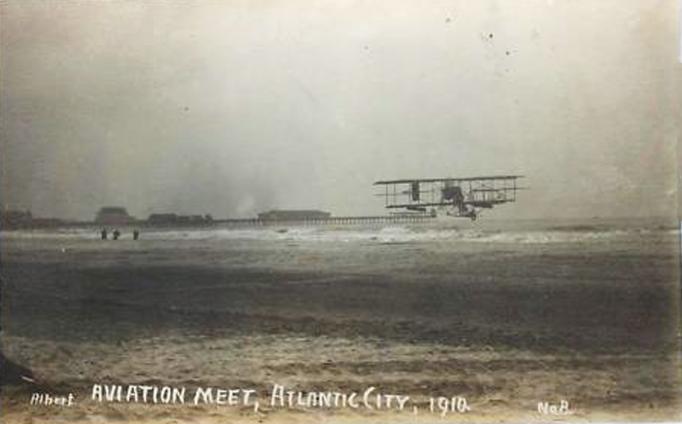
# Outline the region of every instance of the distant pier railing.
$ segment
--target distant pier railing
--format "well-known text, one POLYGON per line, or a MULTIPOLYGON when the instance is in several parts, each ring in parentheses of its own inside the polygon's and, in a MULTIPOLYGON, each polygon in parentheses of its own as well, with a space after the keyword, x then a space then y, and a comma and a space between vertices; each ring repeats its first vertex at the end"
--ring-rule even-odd
POLYGON ((365 224, 383 224, 406 223, 416 223, 429 221, 434 218, 432 215, 391 215, 387 216, 347 216, 320 218, 312 218, 293 220, 262 220, 257 218, 249 219, 221 219, 212 221, 216 224, 232 226, 261 226, 294 225, 310 226, 323 225, 342 225, 365 224))

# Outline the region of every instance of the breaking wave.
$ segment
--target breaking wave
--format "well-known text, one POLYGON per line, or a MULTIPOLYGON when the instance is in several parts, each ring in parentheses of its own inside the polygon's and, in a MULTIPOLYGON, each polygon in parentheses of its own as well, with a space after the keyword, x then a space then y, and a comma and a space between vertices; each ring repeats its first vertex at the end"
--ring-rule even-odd
MULTIPOLYGON (((679 235, 679 230, 656 228, 644 228, 620 229, 582 226, 576 227, 554 227, 546 229, 512 230, 465 228, 426 228, 403 226, 386 226, 381 228, 353 227, 273 227, 260 228, 167 229, 150 229, 142 232, 142 241, 155 240, 191 240, 213 242, 234 240, 278 242, 327 242, 348 243, 352 242, 391 243, 449 242, 544 244, 553 243, 569 243, 611 241, 623 238, 640 237, 651 235, 679 235)), ((11 231, 3 233, 5 239, 66 239, 97 240, 100 233, 91 229, 63 229, 59 230, 11 231)), ((120 243, 130 239, 130 232, 124 231, 120 243)))

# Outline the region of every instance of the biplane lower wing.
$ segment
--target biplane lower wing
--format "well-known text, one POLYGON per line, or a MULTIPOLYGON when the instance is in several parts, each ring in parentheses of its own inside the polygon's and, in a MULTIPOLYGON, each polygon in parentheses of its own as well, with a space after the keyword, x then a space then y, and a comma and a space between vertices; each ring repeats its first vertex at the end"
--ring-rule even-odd
POLYGON ((497 205, 515 201, 517 190, 522 190, 517 185, 517 179, 522 178, 522 175, 501 175, 499 176, 489 176, 458 178, 401 179, 376 181, 374 185, 384 187, 384 192, 377 194, 385 198, 385 207, 389 209, 404 209, 425 212, 429 209, 448 209, 448 215, 464 217, 475 219, 481 209, 490 209, 497 205))

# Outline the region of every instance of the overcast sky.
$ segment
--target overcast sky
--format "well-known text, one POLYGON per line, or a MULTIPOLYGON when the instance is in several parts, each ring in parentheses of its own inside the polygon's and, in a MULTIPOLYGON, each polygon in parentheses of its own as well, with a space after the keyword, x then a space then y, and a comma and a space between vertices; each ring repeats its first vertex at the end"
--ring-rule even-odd
POLYGON ((468 1, 253 1, 118 1, 100 2, 11 0, 0 3, 0 37, 1 201, 4 208, 32 209, 34 215, 91 219, 100 206, 121 205, 140 218, 154 212, 212 213, 214 217, 249 216, 269 208, 319 208, 338 214, 381 214, 383 204, 371 184, 378 179, 522 173, 531 189, 521 194, 516 204, 503 206, 490 215, 501 217, 600 216, 633 216, 671 214, 675 205, 677 121, 680 114, 678 9, 675 1, 606 0, 468 1))

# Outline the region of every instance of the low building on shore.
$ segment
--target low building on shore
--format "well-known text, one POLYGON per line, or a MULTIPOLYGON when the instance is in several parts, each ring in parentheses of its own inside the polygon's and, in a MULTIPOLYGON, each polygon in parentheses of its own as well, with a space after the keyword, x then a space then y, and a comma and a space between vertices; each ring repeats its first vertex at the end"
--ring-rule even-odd
POLYGON ((122 225, 131 224, 135 222, 135 218, 128 214, 127 210, 123 207, 115 206, 110 206, 106 207, 102 207, 98 212, 95 219, 95 224, 106 225, 122 225))
POLYGON ((30 211, 10 210, 4 210, 0 212, 0 230, 36 229, 53 228, 61 227, 65 225, 70 225, 70 221, 66 221, 56 218, 35 217, 30 211))
POLYGON ((33 222, 33 217, 31 211, 11 210, 2 210, 0 213, 0 227, 3 229, 13 229, 28 228, 32 226, 33 222))
POLYGON ((146 223, 152 225, 168 225, 175 224, 178 219, 178 215, 174 213, 155 213, 150 215, 147 219, 146 223))

